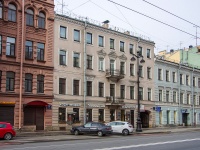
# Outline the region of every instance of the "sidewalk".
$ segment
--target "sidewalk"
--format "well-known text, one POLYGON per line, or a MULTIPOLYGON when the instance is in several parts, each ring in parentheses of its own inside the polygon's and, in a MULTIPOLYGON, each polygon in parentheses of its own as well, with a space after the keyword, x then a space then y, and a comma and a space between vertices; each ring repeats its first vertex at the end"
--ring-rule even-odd
MULTIPOLYGON (((46 132, 25 132, 17 133, 17 137, 10 141, 0 140, 0 143, 4 142, 8 143, 12 142, 16 143, 29 143, 42 142, 61 141, 79 140, 92 139, 97 139, 102 138, 95 135, 80 135, 78 136, 72 135, 68 132, 70 131, 50 131, 46 132)), ((200 131, 200 127, 164 127, 160 128, 155 128, 143 129, 143 131, 139 133, 134 132, 131 136, 135 136, 147 134, 164 134, 182 132, 191 132, 200 131)), ((120 137, 123 135, 109 135, 108 138, 115 138, 120 137)))

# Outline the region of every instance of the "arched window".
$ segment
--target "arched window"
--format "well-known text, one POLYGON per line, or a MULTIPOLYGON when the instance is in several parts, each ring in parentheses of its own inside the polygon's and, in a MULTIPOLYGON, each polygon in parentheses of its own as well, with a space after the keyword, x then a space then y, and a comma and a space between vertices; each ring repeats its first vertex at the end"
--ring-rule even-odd
POLYGON ((0 18, 2 18, 3 14, 2 16, 3 12, 3 5, 1 0, 0 2, 0 18))
POLYGON ((26 12, 26 25, 33 26, 34 26, 34 14, 33 10, 29 9, 27 9, 26 12))
POLYGON ((9 4, 8 7, 8 20, 11 21, 16 22, 16 9, 15 5, 11 4, 9 4))
POLYGON ((39 13, 38 22, 38 27, 41 28, 45 28, 45 14, 42 12, 39 13))

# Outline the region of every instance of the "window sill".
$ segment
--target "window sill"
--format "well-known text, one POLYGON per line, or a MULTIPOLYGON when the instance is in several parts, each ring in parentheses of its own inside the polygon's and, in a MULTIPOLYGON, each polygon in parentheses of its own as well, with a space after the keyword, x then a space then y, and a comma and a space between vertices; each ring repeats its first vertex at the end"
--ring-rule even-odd
POLYGON ((94 70, 91 68, 87 68, 87 70, 92 70, 90 71, 94 70))
POLYGON ((80 41, 74 40, 74 42, 79 43, 80 43, 80 41))
POLYGON ((110 48, 110 50, 116 50, 114 48, 110 48))
POLYGON ((6 90, 6 93, 15 93, 15 91, 12 91, 6 90))
POLYGON ((26 92, 25 90, 25 94, 34 94, 31 92, 26 92))
POLYGON ((74 66, 72 67, 80 69, 80 67, 74 66))
POLYGON ((103 70, 97 70, 100 72, 106 72, 103 70))
POLYGON ((6 55, 6 57, 12 58, 16 59, 16 56, 14 56, 6 55))
POLYGON ((66 66, 68 65, 64 64, 59 64, 59 66, 67 67, 66 66))
POLYGON ((45 93, 43 93, 37 92, 38 95, 45 95, 45 93))
POLYGON ((42 60, 37 60, 37 62, 46 63, 46 61, 42 60))
POLYGON ((59 39, 61 40, 65 40, 66 42, 67 38, 64 38, 60 37, 59 39))

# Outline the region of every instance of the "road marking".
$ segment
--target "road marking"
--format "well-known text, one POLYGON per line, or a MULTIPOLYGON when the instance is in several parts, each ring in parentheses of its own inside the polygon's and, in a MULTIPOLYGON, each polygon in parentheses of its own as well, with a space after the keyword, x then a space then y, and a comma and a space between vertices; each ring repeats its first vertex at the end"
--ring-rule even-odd
POLYGON ((171 141, 162 142, 154 143, 143 144, 135 145, 124 146, 118 147, 105 148, 101 149, 93 149, 96 150, 117 150, 127 148, 143 147, 147 146, 160 145, 175 143, 179 143, 192 141, 196 141, 200 140, 200 138, 196 138, 194 139, 187 139, 183 140, 171 141))

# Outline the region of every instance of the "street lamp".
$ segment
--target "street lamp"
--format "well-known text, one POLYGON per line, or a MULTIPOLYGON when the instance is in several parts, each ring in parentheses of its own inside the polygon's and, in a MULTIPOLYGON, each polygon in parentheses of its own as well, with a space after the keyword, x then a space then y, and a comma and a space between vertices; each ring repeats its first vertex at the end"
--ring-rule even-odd
POLYGON ((138 110, 137 123, 136 132, 142 132, 141 124, 140 111, 140 98, 139 94, 140 96, 139 91, 139 86, 140 88, 139 83, 140 83, 139 78, 139 73, 140 75, 139 70, 139 59, 142 58, 140 61, 140 63, 145 63, 145 59, 144 61, 142 54, 141 56, 140 51, 137 51, 137 55, 135 54, 133 54, 133 58, 132 56, 131 61, 135 61, 137 58, 137 87, 138 87, 137 91, 138 89, 137 94, 137 99, 138 97, 137 101, 138 105, 138 110))

